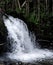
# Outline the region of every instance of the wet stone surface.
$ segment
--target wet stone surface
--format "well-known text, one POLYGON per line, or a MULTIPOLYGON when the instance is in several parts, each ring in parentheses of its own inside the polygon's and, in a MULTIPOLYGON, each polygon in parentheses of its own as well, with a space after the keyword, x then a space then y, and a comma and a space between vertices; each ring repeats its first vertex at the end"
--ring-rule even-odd
POLYGON ((0 61, 0 65, 53 65, 53 60, 51 59, 50 61, 49 58, 46 62, 46 60, 34 62, 35 63, 31 62, 33 63, 28 63, 17 61, 16 62, 12 61, 6 61, 8 62, 4 61, 0 61))

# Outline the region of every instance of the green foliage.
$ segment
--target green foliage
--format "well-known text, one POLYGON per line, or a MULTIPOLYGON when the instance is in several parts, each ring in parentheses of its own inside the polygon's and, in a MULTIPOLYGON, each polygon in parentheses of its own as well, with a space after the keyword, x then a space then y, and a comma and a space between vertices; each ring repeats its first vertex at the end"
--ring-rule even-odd
POLYGON ((16 11, 17 13, 21 13, 21 10, 18 8, 16 8, 16 11))
POLYGON ((33 22, 36 24, 39 24, 35 14, 34 12, 31 12, 28 17, 27 16, 28 21, 33 22))

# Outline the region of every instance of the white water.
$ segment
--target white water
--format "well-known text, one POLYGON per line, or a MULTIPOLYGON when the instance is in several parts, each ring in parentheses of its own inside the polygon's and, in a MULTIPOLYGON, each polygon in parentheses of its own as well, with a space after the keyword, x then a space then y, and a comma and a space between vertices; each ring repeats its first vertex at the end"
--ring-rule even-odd
POLYGON ((35 40, 35 36, 34 38, 32 34, 30 35, 32 36, 29 36, 29 32, 27 26, 24 22, 24 21, 21 20, 17 18, 11 17, 13 16, 9 16, 8 15, 9 19, 5 19, 5 16, 4 19, 4 23, 7 28, 8 32, 8 38, 10 39, 10 43, 12 46, 12 53, 8 53, 8 57, 13 60, 14 59, 18 60, 19 61, 26 62, 30 62, 44 59, 51 58, 53 57, 53 53, 51 51, 47 50, 38 49, 36 46, 35 40), (32 38, 33 37, 33 40, 31 40, 32 38), (34 46, 34 44, 35 44, 35 45, 34 46))

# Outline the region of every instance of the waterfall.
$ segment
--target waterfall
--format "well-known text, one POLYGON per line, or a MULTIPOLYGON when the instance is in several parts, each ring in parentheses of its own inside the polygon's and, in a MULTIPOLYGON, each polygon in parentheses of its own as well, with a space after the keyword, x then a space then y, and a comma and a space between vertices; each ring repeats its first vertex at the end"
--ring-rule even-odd
POLYGON ((30 62, 35 60, 35 61, 45 58, 50 58, 48 57, 52 58, 53 56, 53 55, 52 51, 39 49, 36 45, 35 36, 33 34, 29 33, 29 31, 26 24, 24 23, 25 22, 17 18, 11 17, 13 16, 8 16, 8 18, 5 18, 5 16, 2 18, 4 19, 4 23, 8 31, 8 37, 6 37, 10 39, 10 42, 11 46, 12 44, 11 49, 13 51, 8 53, 8 57, 11 59, 15 59, 19 61, 26 62, 30 62))
POLYGON ((4 20, 5 25, 7 27, 7 30, 8 30, 8 38, 10 38, 10 44, 12 44, 12 47, 13 47, 12 52, 14 50, 15 53, 18 51, 18 54, 19 52, 31 52, 34 48, 32 43, 33 43, 33 41, 31 41, 31 38, 30 39, 29 32, 28 31, 27 25, 21 20, 17 18, 14 18, 10 16, 9 19, 4 20), (9 19, 11 19, 9 20, 9 19), (11 21, 10 21, 11 20, 11 21))

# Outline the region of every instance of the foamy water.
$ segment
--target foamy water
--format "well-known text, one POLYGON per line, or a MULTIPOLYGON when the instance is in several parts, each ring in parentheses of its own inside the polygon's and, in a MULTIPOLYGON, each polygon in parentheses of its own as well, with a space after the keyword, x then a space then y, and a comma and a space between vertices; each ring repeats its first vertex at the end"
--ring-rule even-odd
POLYGON ((48 50, 44 50, 40 49, 37 47, 35 41, 36 43, 35 39, 35 35, 34 37, 32 33, 30 37, 29 34, 30 34, 27 27, 28 26, 24 23, 25 22, 17 18, 11 17, 13 16, 7 16, 10 18, 6 19, 7 18, 3 17, 5 26, 7 27, 8 33, 8 37, 6 37, 10 39, 10 43, 12 46, 12 52, 11 53, 9 52, 7 56, 11 59, 13 59, 11 60, 15 59, 19 61, 25 62, 29 62, 36 61, 49 58, 49 59, 52 58, 53 58, 53 52, 48 50))

